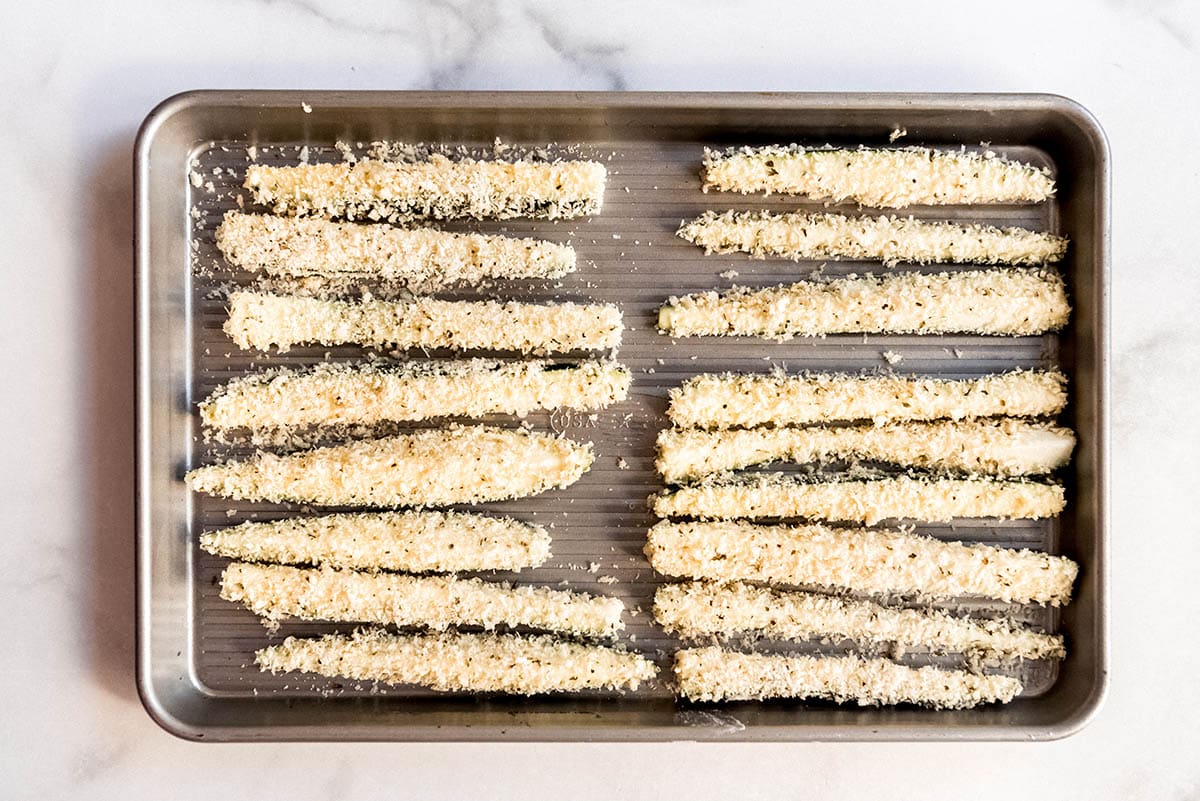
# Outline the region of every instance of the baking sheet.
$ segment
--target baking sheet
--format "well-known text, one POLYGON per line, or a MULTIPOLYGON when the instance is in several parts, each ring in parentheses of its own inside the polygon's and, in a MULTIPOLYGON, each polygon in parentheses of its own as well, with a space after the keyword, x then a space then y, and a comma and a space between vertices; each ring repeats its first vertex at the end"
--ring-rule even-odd
MULTIPOLYGON (((691 112, 698 120, 665 132, 652 125, 655 103, 687 97, 675 107, 685 111, 698 96, 589 96, 609 120, 599 135, 581 136, 546 110, 572 111, 572 100, 561 96, 486 96, 490 104, 509 105, 492 126, 480 125, 468 110, 485 96, 463 97, 429 115, 446 130, 423 139, 488 154, 500 135, 508 157, 544 148, 554 154, 602 160, 610 171, 602 215, 575 221, 454 222, 441 227, 570 241, 580 254, 578 271, 556 282, 514 282, 442 294, 453 297, 513 297, 522 300, 586 300, 620 303, 627 324, 619 358, 635 375, 630 400, 595 414, 532 414, 527 419, 535 427, 594 442, 597 458, 592 470, 572 488, 479 508, 551 527, 553 557, 540 568, 488 576, 621 597, 630 610, 621 642, 658 660, 664 680, 619 697, 593 692, 583 699, 451 699, 419 689, 297 675, 270 676, 253 667, 253 651, 290 634, 305 636, 353 627, 345 624, 286 623, 272 633, 248 612, 217 597, 218 576, 226 561, 203 553, 195 545, 201 532, 248 520, 318 512, 285 505, 243 503, 172 490, 179 502, 171 598, 185 637, 177 660, 201 704, 231 710, 231 725, 213 728, 221 737, 419 737, 420 727, 393 720, 418 704, 443 737, 504 737, 488 715, 503 710, 529 717, 527 736, 563 737, 563 719, 576 724, 579 710, 597 710, 594 723, 569 737, 620 737, 624 731, 659 738, 709 737, 1027 736, 1031 727, 1049 736, 1066 733, 1052 713, 1062 692, 1058 665, 1026 662, 1016 670, 1028 686, 1012 706, 955 712, 844 709, 821 703, 775 702, 718 706, 716 719, 702 708, 675 704, 670 687, 669 653, 680 644, 662 633, 650 619, 656 577, 641 553, 651 516, 644 498, 663 486, 652 466, 656 432, 665 426, 666 391, 699 371, 860 370, 966 377, 1022 367, 1062 366, 1072 376, 1072 406, 1067 420, 1081 436, 1076 466, 1064 474, 1072 510, 1061 521, 962 521, 952 526, 917 526, 942 538, 1068 553, 1084 565, 1078 595, 1067 611, 1026 607, 1019 610, 1025 620, 1051 629, 1064 628, 1070 652, 1063 674, 1093 675, 1104 649, 1093 628, 1075 622, 1102 618, 1099 559, 1102 422, 1097 410, 1102 350, 1079 347, 1096 342, 1096 295, 1084 272, 1088 248, 1097 236, 1098 208, 1087 215, 1073 202, 1082 177, 1036 135, 988 137, 991 150, 1060 171, 1060 199, 1041 205, 916 208, 904 212, 932 218, 1065 232, 1074 240, 1065 268, 1077 311, 1064 337, 835 336, 780 343, 751 339, 668 339, 653 326, 659 304, 669 295, 737 285, 766 286, 816 275, 829 277, 882 270, 878 263, 757 260, 741 255, 712 256, 673 236, 680 222, 709 209, 825 210, 826 205, 791 197, 742 196, 700 190, 699 169, 703 146, 794 141, 883 144, 903 113, 890 109, 851 131, 805 132, 806 96, 783 96, 781 106, 793 113, 789 136, 773 129, 777 124, 751 112, 731 115, 745 96, 710 96, 711 105, 691 112), (284 725, 255 721, 266 705, 321 710, 284 725), (623 114, 641 114, 642 124, 620 131, 623 114), (604 100, 627 102, 633 110, 614 111, 604 100)), ((224 381, 252 369, 362 358, 361 348, 295 348, 284 355, 240 352, 220 330, 225 318, 224 292, 251 276, 229 269, 213 244, 213 230, 240 194, 250 212, 249 194, 239 188, 251 154, 259 164, 340 160, 347 149, 362 155, 375 137, 357 137, 346 114, 337 137, 305 129, 307 122, 336 111, 311 92, 291 107, 279 94, 255 93, 281 127, 195 141, 175 168, 185 173, 184 192, 147 210, 140 223, 152 224, 155 217, 183 215, 183 258, 147 270, 168 271, 184 305, 169 334, 183 338, 181 379, 169 398, 145 396, 142 401, 173 404, 176 433, 167 445, 171 464, 142 464, 143 469, 173 469, 175 483, 184 468, 238 455, 250 449, 204 443, 194 405, 224 381)), ((911 130, 898 144, 979 145, 985 137, 920 138, 911 130)), ((396 95, 397 102, 362 106, 385 111, 428 100, 430 96, 396 95)), ((973 615, 1005 611, 1005 604, 966 602, 973 615)), ((788 650, 842 653, 847 645, 792 646, 788 650)), ((915 651, 902 658, 910 664, 929 664, 929 655, 915 651)), ((498 425, 517 425, 515 418, 490 417, 498 425)), ((162 608, 142 610, 162 621, 162 608)), ((955 664, 954 657, 936 657, 938 664, 955 664)), ((405 359, 449 354, 406 354, 405 359)))

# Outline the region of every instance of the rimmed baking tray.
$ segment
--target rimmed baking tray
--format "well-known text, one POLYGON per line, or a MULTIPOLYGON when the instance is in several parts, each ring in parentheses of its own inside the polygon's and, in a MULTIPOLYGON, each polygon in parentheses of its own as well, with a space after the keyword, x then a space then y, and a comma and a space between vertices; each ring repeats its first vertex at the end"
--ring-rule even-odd
POLYGON ((1069 99, 1046 95, 714 93, 478 93, 201 91, 172 97, 149 114, 138 136, 135 159, 138 365, 138 686, 146 708, 164 728, 182 737, 212 740, 851 740, 1050 739, 1081 728, 1098 707, 1106 687, 1106 351, 1109 195, 1108 148, 1096 120, 1069 99), (1012 704, 950 713, 911 708, 867 709, 789 702, 711 706, 679 705, 665 682, 628 694, 528 700, 439 696, 424 691, 258 673, 252 651, 286 634, 327 632, 336 626, 294 623, 269 633, 248 613, 218 599, 214 584, 224 562, 197 550, 198 532, 250 519, 309 511, 190 496, 180 478, 189 466, 231 454, 199 438, 194 405, 218 384, 250 368, 357 358, 355 349, 299 349, 274 357, 239 352, 222 334, 222 287, 248 280, 220 264, 211 236, 224 210, 235 207, 245 164, 332 160, 381 140, 492 148, 496 140, 518 149, 545 147, 605 161, 611 173, 602 215, 555 224, 521 221, 448 226, 572 241, 580 253, 581 269, 558 284, 531 282, 479 290, 483 295, 531 298, 590 298, 622 304, 628 329, 620 357, 636 376, 630 400, 598 415, 530 416, 531 424, 593 441, 600 456, 586 478, 567 490, 489 508, 552 525, 554 557, 518 580, 621 596, 632 610, 623 642, 666 663, 676 643, 651 624, 650 599, 658 582, 640 552, 651 518, 643 500, 660 486, 653 470, 653 439, 665 420, 665 392, 693 373, 716 370, 881 370, 963 377, 1019 367, 1060 365, 1071 378, 1071 403, 1064 420, 1080 434, 1075 461, 1065 475, 1070 509, 1059 521, 1014 521, 919 527, 936 536, 1042 548, 1070 555, 1083 565, 1075 600, 1065 611, 1024 610, 1028 620, 1064 631, 1071 654, 1060 667, 1032 664, 1022 669, 1027 691, 1012 704), (700 192, 699 163, 704 146, 782 142, 886 145, 892 132, 905 132, 899 143, 990 149, 1054 169, 1060 192, 1048 205, 910 210, 918 216, 1018 225, 1066 233, 1073 243, 1064 266, 1075 308, 1071 325, 1062 335, 1027 338, 852 336, 775 343, 744 339, 671 341, 654 330, 655 309, 668 295, 732 285, 769 285, 821 272, 826 275, 882 269, 863 263, 808 264, 703 254, 673 235, 680 220, 708 209, 824 208, 807 201, 700 192))

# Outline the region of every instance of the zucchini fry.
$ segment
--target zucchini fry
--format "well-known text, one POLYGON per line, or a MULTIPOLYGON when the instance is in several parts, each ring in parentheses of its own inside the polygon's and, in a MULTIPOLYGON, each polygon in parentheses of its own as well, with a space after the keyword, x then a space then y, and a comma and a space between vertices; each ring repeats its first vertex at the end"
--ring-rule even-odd
POLYGON ((669 336, 753 336, 786 340, 798 335, 810 337, 846 333, 888 333, 911 334, 968 333, 988 335, 1030 336, 1060 329, 1067 324, 1070 310, 1062 277, 1053 271, 996 269, 935 274, 911 273, 882 276, 847 277, 823 282, 808 281, 757 290, 738 288, 723 294, 711 291, 670 299, 659 311, 658 329, 669 336))
POLYGON ((564 641, 548 636, 448 633, 429 635, 392 635, 381 629, 365 629, 348 635, 335 634, 313 639, 289 637, 281 643, 257 651, 256 662, 264 672, 305 672, 329 677, 417 685, 445 692, 485 692, 527 695, 580 691, 589 689, 636 690, 641 682, 653 679, 658 671, 651 662, 638 654, 607 647, 564 641))
POLYGON ((792 656, 745 653, 714 647, 679 650, 675 657, 675 674, 681 696, 691 701, 709 702, 787 698, 825 698, 841 703, 854 702, 861 706, 872 706, 911 703, 938 709, 963 709, 993 702, 1007 703, 1017 696, 1023 687, 1019 679, 998 675, 985 675, 933 667, 910 668, 885 659, 865 659, 857 656, 831 657, 792 656))
POLYGON ((1006 549, 985 545, 943 541, 915 533, 863 528, 834 528, 817 525, 759 525, 742 522, 663 522, 651 527, 645 552, 654 569, 668 576, 719 581, 752 581, 827 588, 876 595, 896 593, 941 598, 975 597, 1058 606, 1069 602, 1079 566, 1068 558, 1035 551, 1006 549))
POLYGON ((807 149, 798 145, 731 149, 724 151, 704 150, 704 190, 711 188, 745 194, 759 192, 802 195, 815 200, 848 201, 875 208, 901 208, 913 205, 929 205, 1040 202, 1054 196, 1055 184, 1047 170, 985 154, 938 150, 918 147, 886 149, 861 148, 807 149))
POLYGON ((877 260, 889 265, 900 263, 961 263, 999 265, 1042 265, 1060 261, 1067 251, 1067 238, 1018 228, 1006 228, 890 216, 858 217, 823 213, 709 212, 681 227, 677 233, 682 238, 705 249, 706 254, 747 253, 760 259, 769 256, 797 260, 877 260))
POLYGON ((275 214, 316 215, 353 220, 404 222, 416 219, 441 219, 460 218, 491 219, 528 218, 565 219, 597 214, 601 209, 606 178, 605 165, 592 161, 518 162, 463 160, 454 162, 441 155, 432 155, 428 161, 413 163, 372 160, 279 167, 252 165, 248 167, 244 186, 252 192, 254 202, 270 207, 275 214))
POLYGON ((338 223, 322 219, 252 215, 229 211, 216 231, 216 243, 230 264, 248 270, 288 276, 367 276, 399 281, 427 291, 457 284, 474 284, 486 279, 558 278, 576 270, 576 255, 573 247, 534 239, 442 231, 430 228, 404 229, 385 224, 338 223))
POLYGON ((679 483, 769 462, 784 461, 802 464, 835 460, 858 460, 1004 476, 1017 476, 1047 473, 1068 463, 1076 439, 1070 430, 1048 424, 1005 418, 992 420, 917 422, 845 427, 761 428, 710 432, 696 429, 662 431, 658 437, 657 469, 668 483, 679 483))
POLYGON ((196 468, 184 477, 191 490, 239 500, 304 503, 327 506, 419 507, 488 502, 528 496, 573 484, 593 463, 592 445, 541 433, 476 426, 456 426, 373 440, 363 440, 284 455, 261 452, 247 460, 196 468))
POLYGON ((363 300, 350 301, 239 291, 230 296, 230 316, 223 329, 240 348, 266 350, 273 346, 282 352, 301 344, 341 345, 350 344, 381 348, 409 349, 496 350, 538 354, 616 348, 620 344, 623 327, 621 311, 615 304, 541 304, 494 301, 454 301, 423 297, 408 301, 363 300))
POLYGON ((244 561, 307 564, 347 569, 404 571, 416 573, 491 570, 515 570, 542 565, 550 554, 551 537, 544 527, 507 518, 455 512, 422 511, 342 514, 252 522, 201 534, 200 547, 211 554, 244 561))
POLYGON ((912 376, 821 374, 784 375, 768 374, 725 375, 705 374, 696 376, 670 391, 669 417, 676 426, 723 429, 774 424, 784 426, 821 422, 870 420, 877 424, 906 420, 965 419, 1003 415, 1036 417, 1056 415, 1065 407, 1067 378, 1060 371, 1018 371, 967 379, 947 379, 912 376))
POLYGON ((1062 659, 1066 655, 1062 636, 1038 632, 1005 619, 971 619, 932 609, 912 609, 884 606, 876 603, 805 592, 788 592, 742 584, 693 583, 664 585, 657 590, 654 605, 655 620, 669 633, 693 639, 754 634, 777 640, 798 641, 832 639, 923 648, 938 651, 1024 659, 1062 659))
POLYGON ((498 625, 519 626, 592 637, 613 637, 623 626, 621 616, 624 606, 619 599, 545 588, 442 576, 420 576, 233 562, 222 572, 221 598, 237 603, 271 622, 288 618, 341 622, 358 622, 442 630, 452 626, 481 626, 491 630, 498 625))
POLYGON ((1037 519, 1059 515, 1066 504, 1062 485, 1014 479, 970 478, 919 478, 906 475, 868 480, 807 481, 775 475, 755 475, 674 489, 652 497, 653 511, 660 517, 691 517, 703 519, 757 518, 799 518, 872 524, 885 519, 908 519, 929 522, 950 522, 956 518, 1037 519))
POLYGON ((309 426, 370 425, 386 422, 423 420, 442 417, 477 417, 489 414, 509 414, 523 417, 532 411, 566 408, 585 410, 601 409, 626 398, 632 377, 622 365, 592 361, 574 365, 556 365, 542 361, 514 362, 475 359, 401 363, 387 368, 371 365, 323 365, 307 370, 280 370, 237 378, 217 390, 200 405, 201 420, 207 428, 221 430, 244 428, 267 431, 309 426))

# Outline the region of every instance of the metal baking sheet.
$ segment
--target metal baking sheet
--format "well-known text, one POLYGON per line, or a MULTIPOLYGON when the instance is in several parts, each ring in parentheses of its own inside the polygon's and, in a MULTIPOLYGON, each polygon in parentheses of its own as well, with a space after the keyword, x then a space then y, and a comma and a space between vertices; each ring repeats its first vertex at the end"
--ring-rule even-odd
MULTIPOLYGON (((136 149, 138 296, 138 684, 147 709, 165 728, 183 737, 214 740, 348 739, 701 740, 963 739, 1050 739, 1074 732, 1095 712, 1105 688, 1105 397, 1108 242, 1108 163, 1104 135, 1087 112, 1066 99, 1043 95, 660 94, 264 92, 193 92, 167 100, 146 119, 136 149), (300 348, 275 356, 240 351, 221 333, 227 287, 252 280, 222 263, 212 235, 225 210, 236 207, 246 164, 340 160, 339 141, 361 155, 374 141, 418 142, 488 154, 498 140, 513 153, 561 154, 604 161, 610 173, 602 215, 582 220, 447 223, 445 228, 536 236, 575 245, 581 269, 558 282, 519 282, 451 293, 460 296, 603 300, 621 304, 628 329, 618 358, 635 374, 630 400, 595 415, 531 414, 533 427, 592 441, 599 456, 591 472, 569 489, 483 508, 551 526, 553 556, 542 568, 490 576, 619 596, 630 609, 621 642, 658 660, 665 679, 632 693, 537 699, 459 697, 308 676, 261 674, 253 665, 253 651, 290 634, 318 634, 350 626, 292 622, 270 633, 248 612, 219 599, 215 585, 224 562, 197 549, 199 532, 251 520, 313 511, 190 495, 180 479, 187 468, 248 450, 203 442, 194 406, 219 384, 250 369, 362 358, 357 348, 300 348), (1019 669, 1027 690, 1011 705, 950 712, 906 708, 862 709, 796 701, 708 706, 677 703, 670 690, 669 653, 679 644, 653 625, 649 611, 657 579, 641 552, 652 518, 644 499, 662 486, 652 467, 654 436, 665 425, 666 391, 698 371, 875 370, 968 377, 1017 367, 1060 365, 1071 377, 1071 404, 1064 420, 1080 434, 1074 465, 1064 474, 1070 509, 1059 521, 977 521, 917 528, 936 536, 1068 553, 1083 565, 1075 599, 1065 610, 1021 609, 1026 620, 1065 632, 1070 654, 1062 666, 1032 662, 1019 669), (1064 267, 1075 308, 1070 327, 1062 335, 1016 338, 960 336, 835 336, 778 343, 749 339, 669 339, 655 331, 656 308, 669 295, 734 285, 766 286, 809 276, 878 271, 880 266, 859 262, 802 263, 707 255, 673 235, 680 221, 710 209, 822 209, 825 205, 794 198, 701 193, 699 171, 702 147, 783 142, 884 145, 895 129, 907 131, 900 144, 983 147, 1055 170, 1060 194, 1048 204, 910 209, 916 215, 1065 232, 1073 243, 1064 267)), ((903 657, 915 665, 931 661, 918 651, 903 657)), ((973 612, 987 614, 1003 606, 975 604, 973 612)), ((836 654, 841 645, 810 648, 836 654)))

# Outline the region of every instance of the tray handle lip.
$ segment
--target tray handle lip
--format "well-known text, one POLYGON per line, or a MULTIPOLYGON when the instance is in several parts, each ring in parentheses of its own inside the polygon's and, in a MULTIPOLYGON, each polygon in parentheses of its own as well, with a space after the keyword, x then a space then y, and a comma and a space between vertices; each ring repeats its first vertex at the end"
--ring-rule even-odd
POLYGON ((134 192, 133 213, 135 336, 134 409, 135 439, 135 596, 136 622, 135 685, 140 703, 152 721, 167 733, 186 741, 204 741, 207 733, 183 720, 159 693, 150 677, 148 588, 150 579, 148 558, 150 511, 145 490, 149 459, 145 452, 149 419, 148 377, 149 365, 148 297, 149 257, 148 176, 150 152, 162 127, 174 116, 211 100, 210 92, 192 91, 169 96, 152 109, 139 126, 134 142, 132 163, 134 192))

